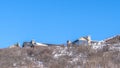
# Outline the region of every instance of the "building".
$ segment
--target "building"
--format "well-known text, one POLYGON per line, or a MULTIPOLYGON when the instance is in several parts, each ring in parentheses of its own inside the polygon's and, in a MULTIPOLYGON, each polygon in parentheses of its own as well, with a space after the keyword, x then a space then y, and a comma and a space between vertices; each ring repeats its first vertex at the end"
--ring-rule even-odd
POLYGON ((22 47, 31 47, 44 46, 49 46, 46 44, 36 42, 33 40, 30 42, 24 42, 22 47))
POLYGON ((86 37, 81 37, 78 39, 72 42, 72 44, 81 45, 91 45, 91 37, 89 36, 84 36, 86 37))

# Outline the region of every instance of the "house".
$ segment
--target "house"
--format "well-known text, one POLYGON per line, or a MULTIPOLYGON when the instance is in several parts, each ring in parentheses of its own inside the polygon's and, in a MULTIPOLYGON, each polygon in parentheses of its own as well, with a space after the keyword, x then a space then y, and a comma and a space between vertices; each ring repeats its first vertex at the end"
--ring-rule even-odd
POLYGON ((72 44, 81 45, 91 45, 91 37, 89 36, 84 36, 86 37, 82 37, 72 42, 72 44))
POLYGON ((31 47, 44 46, 49 46, 46 44, 36 42, 33 40, 30 42, 25 42, 23 43, 23 47, 31 47))
POLYGON ((22 47, 33 47, 34 45, 34 40, 30 41, 32 42, 24 42, 22 47))

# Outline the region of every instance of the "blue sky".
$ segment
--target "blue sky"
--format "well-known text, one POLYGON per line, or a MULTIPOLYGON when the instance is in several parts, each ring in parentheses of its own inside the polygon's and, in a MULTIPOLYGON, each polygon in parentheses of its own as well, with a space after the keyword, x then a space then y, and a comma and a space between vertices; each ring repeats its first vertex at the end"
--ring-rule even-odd
POLYGON ((120 22, 120 1, 118 0, 1 0, 0 3, 0 48, 8 47, 8 46, 13 44, 17 42, 20 42, 22 45, 22 42, 26 41, 30 41, 32 39, 37 40, 35 41, 46 43, 50 43, 61 44, 66 42, 66 40, 74 40, 82 36, 91 35, 93 40, 102 40, 106 38, 110 37, 114 35, 120 34, 120 26, 119 28, 120 22))

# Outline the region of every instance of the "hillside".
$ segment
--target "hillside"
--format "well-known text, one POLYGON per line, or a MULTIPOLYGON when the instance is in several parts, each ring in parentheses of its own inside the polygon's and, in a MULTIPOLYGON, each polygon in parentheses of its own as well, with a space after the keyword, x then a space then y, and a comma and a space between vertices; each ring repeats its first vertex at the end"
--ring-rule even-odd
POLYGON ((101 49, 94 49, 89 46, 77 46, 71 47, 63 46, 65 47, 55 46, 50 46, 46 47, 40 46, 42 47, 30 48, 12 48, 0 49, 0 68, 119 68, 120 64, 120 54, 119 50, 109 50, 109 47, 104 47, 101 49))
POLYGON ((45 44, 40 43, 36 43, 36 42, 32 40, 31 42, 25 42, 23 43, 23 47, 20 47, 18 43, 14 45, 4 49, 0 49, 0 68, 119 68, 120 66, 120 36, 118 35, 111 38, 106 39, 103 41, 94 41, 89 37, 83 37, 73 42, 69 41, 67 41, 67 46, 63 45, 45 44))

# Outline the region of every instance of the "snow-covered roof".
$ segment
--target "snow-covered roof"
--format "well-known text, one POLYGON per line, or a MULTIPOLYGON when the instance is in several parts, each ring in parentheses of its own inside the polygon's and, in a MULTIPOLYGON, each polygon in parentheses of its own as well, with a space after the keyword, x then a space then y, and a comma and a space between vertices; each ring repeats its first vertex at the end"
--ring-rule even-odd
POLYGON ((36 46, 49 46, 46 44, 40 43, 36 42, 36 46))

